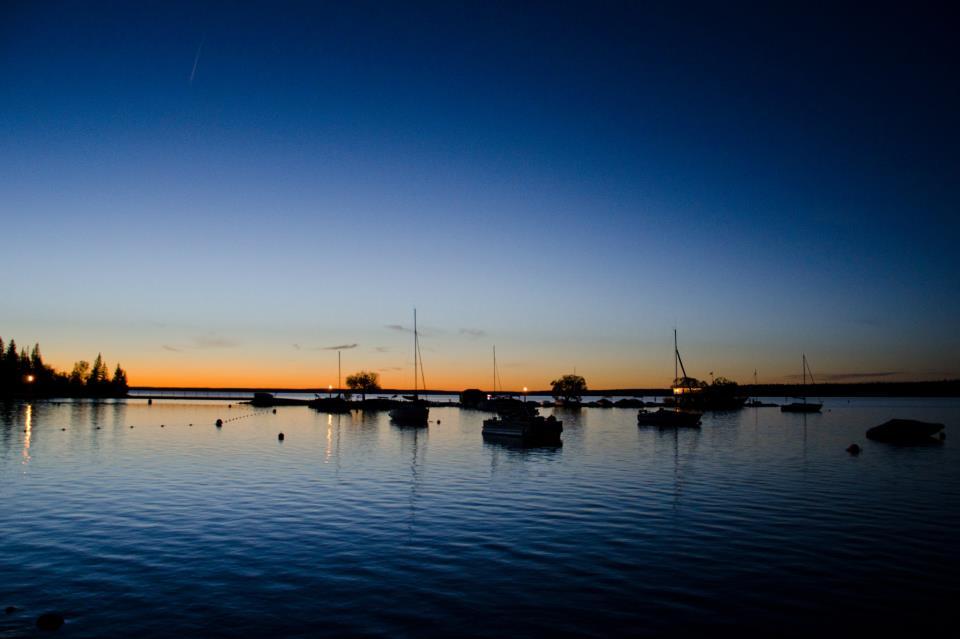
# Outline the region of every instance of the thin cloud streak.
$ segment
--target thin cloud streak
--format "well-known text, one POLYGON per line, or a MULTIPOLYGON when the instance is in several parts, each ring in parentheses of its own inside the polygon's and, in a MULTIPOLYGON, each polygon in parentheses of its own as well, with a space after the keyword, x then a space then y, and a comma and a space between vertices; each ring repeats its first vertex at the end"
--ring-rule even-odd
MULTIPOLYGON (((418 331, 421 336, 428 336, 426 337, 441 335, 445 333, 444 329, 426 326, 418 326, 418 331)), ((397 324, 389 324, 384 327, 392 331, 410 333, 414 332, 412 328, 397 324)))
POLYGON ((198 66, 199 60, 201 56, 202 50, 205 40, 205 33, 198 47, 189 80, 189 84, 192 85, 195 77, 198 66))
POLYGON ((307 347, 296 343, 292 345, 295 350, 302 351, 334 351, 355 349, 360 345, 356 343, 336 345, 332 346, 317 346, 307 347))
POLYGON ((219 349, 236 347, 240 345, 239 341, 213 336, 201 336, 193 338, 194 348, 202 350, 207 349, 219 349))

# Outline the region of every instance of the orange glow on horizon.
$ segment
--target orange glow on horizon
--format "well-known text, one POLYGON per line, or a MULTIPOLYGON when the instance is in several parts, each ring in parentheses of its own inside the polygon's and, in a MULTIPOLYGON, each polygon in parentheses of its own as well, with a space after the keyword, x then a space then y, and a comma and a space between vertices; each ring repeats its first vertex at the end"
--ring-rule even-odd
MULTIPOLYGON (((142 367, 132 365, 127 369, 131 386, 226 388, 277 388, 306 389, 326 392, 336 387, 336 371, 271 371, 260 365, 242 366, 193 366, 189 368, 142 367)), ((469 388, 487 389, 489 381, 483 373, 457 370, 443 371, 438 369, 427 377, 427 389, 457 392, 469 388)), ((590 389, 643 388, 669 388, 668 379, 657 382, 656 378, 620 379, 612 375, 586 374, 588 385, 590 389)), ((518 393, 550 389, 550 381, 562 375, 563 371, 543 372, 523 375, 532 382, 505 383, 504 391, 518 393)), ((413 389, 412 371, 379 371, 381 388, 413 389)))

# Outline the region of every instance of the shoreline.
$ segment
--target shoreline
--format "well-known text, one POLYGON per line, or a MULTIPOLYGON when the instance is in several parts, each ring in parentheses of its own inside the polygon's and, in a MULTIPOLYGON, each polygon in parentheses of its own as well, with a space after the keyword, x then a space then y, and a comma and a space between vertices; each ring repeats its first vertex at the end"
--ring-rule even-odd
MULTIPOLYGON (((936 397, 950 398, 960 397, 960 380, 943 380, 930 382, 892 382, 828 383, 803 386, 799 384, 748 384, 739 386, 739 395, 750 397, 866 397, 936 397)), ((238 399, 225 395, 232 393, 252 394, 259 392, 278 394, 304 394, 328 397, 331 391, 327 388, 209 387, 183 387, 131 386, 127 398, 138 398, 137 393, 192 393, 201 394, 224 393, 224 399, 238 399)), ((673 395, 670 388, 619 388, 591 390, 582 393, 583 397, 658 397, 673 395)), ((525 393, 521 391, 496 391, 496 395, 509 396, 551 397, 553 393, 548 389, 532 389, 525 393)), ((397 395, 408 395, 414 392, 410 389, 385 388, 367 395, 374 396, 397 395)), ((417 390, 420 395, 459 395, 464 389, 452 390, 417 390)), ((482 393, 494 394, 493 391, 480 389, 482 393)), ((347 388, 332 392, 350 392, 347 388)))

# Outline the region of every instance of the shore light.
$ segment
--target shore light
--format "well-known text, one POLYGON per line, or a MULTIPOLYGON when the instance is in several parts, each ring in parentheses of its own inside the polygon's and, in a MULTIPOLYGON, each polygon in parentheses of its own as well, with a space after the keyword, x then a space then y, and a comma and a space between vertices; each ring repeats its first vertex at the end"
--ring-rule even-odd
POLYGON ((26 381, 27 383, 31 383, 34 382, 35 378, 35 376, 31 374, 26 376, 26 381))

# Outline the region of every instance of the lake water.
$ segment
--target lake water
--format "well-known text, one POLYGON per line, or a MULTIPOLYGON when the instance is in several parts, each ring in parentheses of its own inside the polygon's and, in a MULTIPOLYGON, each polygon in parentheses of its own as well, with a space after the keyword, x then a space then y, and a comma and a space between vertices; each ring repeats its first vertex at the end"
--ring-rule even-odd
POLYGON ((636 409, 556 410, 565 425, 560 449, 517 450, 481 440, 482 413, 433 407, 428 430, 392 427, 385 414, 326 415, 304 407, 280 407, 276 413, 227 402, 0 403, 0 605, 21 608, 0 618, 0 637, 30 636, 38 613, 53 609, 65 615, 64 637, 243 636, 645 636, 693 634, 707 629, 779 636, 902 628, 928 631, 953 625, 960 560, 960 445, 960 400, 827 399, 823 415, 802 416, 765 408, 707 416, 700 430, 667 431, 636 426, 636 409), (866 441, 864 429, 896 416, 947 423, 944 445, 904 449, 866 441), (843 451, 853 441, 865 448, 858 458, 843 451))

